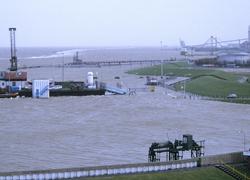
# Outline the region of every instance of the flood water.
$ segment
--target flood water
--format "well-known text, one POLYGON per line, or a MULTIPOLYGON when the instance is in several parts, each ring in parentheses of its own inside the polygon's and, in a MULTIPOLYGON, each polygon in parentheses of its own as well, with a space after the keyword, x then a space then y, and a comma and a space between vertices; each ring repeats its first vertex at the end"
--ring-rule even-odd
MULTIPOLYGON (((235 104, 202 100, 184 99, 177 94, 178 98, 174 99, 165 92, 175 93, 157 86, 156 92, 139 92, 135 95, 131 96, 126 95, 122 96, 114 95, 77 97, 53 97, 46 99, 21 98, 15 99, 0 99, 0 172, 10 171, 91 166, 102 165, 147 162, 148 149, 152 142, 181 139, 183 134, 193 134, 195 140, 205 140, 205 154, 209 155, 244 150, 244 134, 246 148, 250 147, 250 105, 235 104)), ((120 75, 120 82, 125 87, 132 87, 145 88, 145 78, 124 73, 127 70, 144 66, 139 65, 135 66, 127 66, 80 68, 65 68, 65 80, 86 80, 87 72, 92 71, 98 74, 101 80, 115 85, 119 81, 113 78, 120 75)), ((48 78, 61 80, 62 68, 41 68, 39 69, 27 69, 29 79, 48 78)), ((39 59, 35 61, 44 64, 44 60, 39 59)), ((3 67, 9 64, 2 61, 3 67)), ((27 60, 23 63, 33 60, 27 60)), ((53 62, 48 60, 45 62, 53 62)))

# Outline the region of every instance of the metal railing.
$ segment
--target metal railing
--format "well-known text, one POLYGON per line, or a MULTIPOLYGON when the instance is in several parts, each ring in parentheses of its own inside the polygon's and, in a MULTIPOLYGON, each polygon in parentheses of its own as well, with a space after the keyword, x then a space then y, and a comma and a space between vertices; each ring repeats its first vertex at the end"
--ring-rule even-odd
POLYGON ((237 175, 245 179, 246 180, 250 180, 250 176, 249 178, 246 174, 244 174, 236 169, 236 168, 233 167, 228 164, 227 164, 222 161, 220 161, 221 164, 230 170, 237 175))

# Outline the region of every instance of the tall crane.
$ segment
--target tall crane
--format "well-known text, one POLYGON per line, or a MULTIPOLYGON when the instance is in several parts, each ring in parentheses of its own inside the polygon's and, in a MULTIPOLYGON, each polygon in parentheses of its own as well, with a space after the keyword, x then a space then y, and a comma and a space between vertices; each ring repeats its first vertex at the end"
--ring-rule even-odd
POLYGON ((15 34, 16 28, 9 28, 10 34, 11 50, 11 58, 10 60, 11 64, 10 71, 17 71, 17 62, 16 49, 15 38, 15 34))

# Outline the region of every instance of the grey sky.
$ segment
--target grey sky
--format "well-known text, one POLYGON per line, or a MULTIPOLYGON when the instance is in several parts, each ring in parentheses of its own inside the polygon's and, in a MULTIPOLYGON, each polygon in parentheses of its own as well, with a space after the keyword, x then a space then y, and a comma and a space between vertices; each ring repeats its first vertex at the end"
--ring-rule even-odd
POLYGON ((180 37, 188 43, 195 44, 203 43, 210 35, 214 35, 224 40, 247 37, 247 29, 250 22, 250 0, 0 0, 0 46, 9 46, 9 36, 8 27, 17 27, 17 46, 159 46, 162 39, 164 45, 177 45, 180 37))

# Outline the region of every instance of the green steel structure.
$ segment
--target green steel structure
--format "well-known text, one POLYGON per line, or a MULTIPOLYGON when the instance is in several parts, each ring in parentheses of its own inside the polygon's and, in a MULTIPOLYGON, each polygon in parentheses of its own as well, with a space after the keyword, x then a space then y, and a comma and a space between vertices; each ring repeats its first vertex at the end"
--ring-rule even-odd
POLYGON ((183 152, 186 151, 190 151, 191 158, 204 156, 205 140, 199 141, 195 141, 193 140, 193 136, 189 134, 184 134, 182 140, 178 140, 176 139, 173 144, 171 141, 168 141, 161 143, 154 142, 149 148, 148 159, 149 162, 155 162, 160 161, 160 154, 162 153, 166 153, 166 161, 178 160, 183 159, 183 152))

